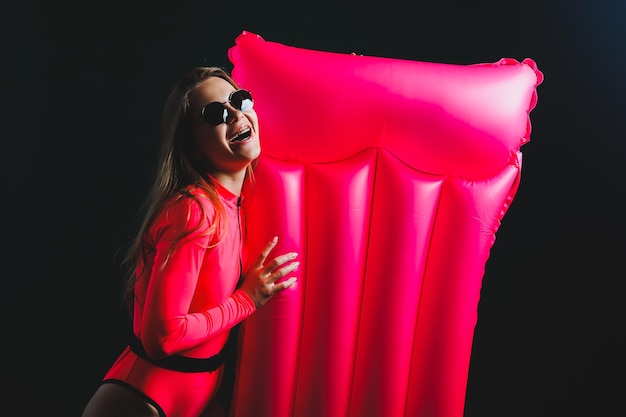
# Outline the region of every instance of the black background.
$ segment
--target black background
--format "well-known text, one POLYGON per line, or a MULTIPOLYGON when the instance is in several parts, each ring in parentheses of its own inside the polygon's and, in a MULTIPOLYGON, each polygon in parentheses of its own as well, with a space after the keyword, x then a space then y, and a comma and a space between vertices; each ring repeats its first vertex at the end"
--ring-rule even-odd
POLYGON ((485 272, 468 382, 465 417, 506 416, 606 416, 623 414, 625 331, 622 287, 625 253, 624 110, 626 62, 626 6, 617 1, 499 0, 383 1, 371 6, 366 2, 336 0, 332 2, 227 2, 205 1, 13 2, 2 7, 2 257, 1 262, 2 408, 23 416, 50 415, 78 416, 103 374, 125 344, 126 316, 120 302, 119 253, 137 228, 136 214, 146 194, 156 157, 159 118, 166 96, 175 79, 191 66, 209 64, 232 68, 225 53, 243 29, 259 34, 266 40, 309 49, 436 62, 467 64, 498 61, 502 57, 535 59, 546 80, 538 87, 538 104, 531 114, 533 128, 530 142, 522 147, 524 159, 521 187, 501 226, 485 272))

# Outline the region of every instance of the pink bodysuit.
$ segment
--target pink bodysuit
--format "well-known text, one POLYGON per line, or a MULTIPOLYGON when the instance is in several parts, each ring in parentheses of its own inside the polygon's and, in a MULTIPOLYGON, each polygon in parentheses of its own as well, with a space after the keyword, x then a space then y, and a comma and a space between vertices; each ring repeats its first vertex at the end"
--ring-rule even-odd
MULTIPOLYGON (((133 317, 133 331, 139 338, 149 358, 158 360, 173 355, 195 358, 208 358, 219 353, 227 341, 230 329, 254 312, 256 306, 247 295, 236 288, 244 262, 242 231, 244 218, 240 212, 240 199, 214 180, 225 211, 222 224, 226 231, 219 243, 219 233, 206 233, 214 222, 217 208, 198 187, 187 188, 197 199, 186 196, 175 199, 169 203, 150 228, 148 235, 149 248, 145 266, 136 284, 133 317), (175 244, 173 252, 169 252, 172 241, 185 231, 191 232, 175 244)), ((104 377, 103 382, 129 386, 140 393, 157 408, 163 417, 197 417, 215 396, 223 373, 218 371, 181 371, 166 369, 140 357, 128 347, 121 354, 104 377)))

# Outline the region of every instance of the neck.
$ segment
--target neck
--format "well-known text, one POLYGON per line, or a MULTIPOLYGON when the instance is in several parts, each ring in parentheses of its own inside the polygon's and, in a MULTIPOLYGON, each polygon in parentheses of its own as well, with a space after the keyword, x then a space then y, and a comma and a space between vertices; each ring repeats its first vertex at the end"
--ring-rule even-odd
POLYGON ((244 169, 243 171, 235 173, 220 173, 210 174, 223 186, 235 195, 240 196, 246 173, 244 169))

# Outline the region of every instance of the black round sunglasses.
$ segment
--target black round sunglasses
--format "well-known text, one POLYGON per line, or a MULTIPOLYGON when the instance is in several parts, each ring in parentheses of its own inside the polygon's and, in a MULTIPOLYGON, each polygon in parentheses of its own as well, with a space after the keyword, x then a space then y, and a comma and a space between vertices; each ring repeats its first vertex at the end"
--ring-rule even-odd
POLYGON ((217 126, 223 123, 227 122, 229 112, 225 105, 226 103, 230 103, 231 106, 236 109, 244 112, 252 109, 254 102, 251 94, 248 90, 242 89, 234 91, 229 95, 229 99, 225 102, 213 102, 209 103, 202 108, 201 114, 194 123, 201 119, 212 125, 217 126))

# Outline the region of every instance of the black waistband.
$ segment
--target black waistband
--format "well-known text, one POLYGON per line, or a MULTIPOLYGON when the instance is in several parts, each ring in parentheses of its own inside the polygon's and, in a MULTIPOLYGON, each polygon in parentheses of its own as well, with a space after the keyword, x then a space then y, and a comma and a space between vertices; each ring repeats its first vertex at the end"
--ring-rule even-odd
POLYGON ((141 342, 133 332, 131 332, 129 347, 136 354, 140 357, 160 367, 171 370, 183 372, 211 372, 216 370, 225 362, 225 352, 228 342, 219 353, 208 358, 193 358, 176 355, 169 356, 158 360, 151 359, 147 354, 141 342))

